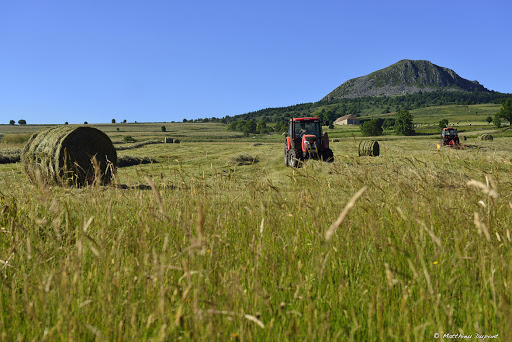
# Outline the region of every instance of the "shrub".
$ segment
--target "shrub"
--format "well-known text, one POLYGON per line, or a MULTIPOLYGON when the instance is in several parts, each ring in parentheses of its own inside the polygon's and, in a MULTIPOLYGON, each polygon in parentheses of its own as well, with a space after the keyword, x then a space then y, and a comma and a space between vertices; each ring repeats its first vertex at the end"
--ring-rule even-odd
POLYGON ((131 136, 124 136, 123 139, 123 141, 127 143, 130 142, 136 142, 136 140, 131 136))
POLYGON ((372 120, 364 122, 360 125, 360 128, 364 136, 377 136, 382 135, 383 130, 382 127, 381 121, 378 119, 372 119, 372 120))

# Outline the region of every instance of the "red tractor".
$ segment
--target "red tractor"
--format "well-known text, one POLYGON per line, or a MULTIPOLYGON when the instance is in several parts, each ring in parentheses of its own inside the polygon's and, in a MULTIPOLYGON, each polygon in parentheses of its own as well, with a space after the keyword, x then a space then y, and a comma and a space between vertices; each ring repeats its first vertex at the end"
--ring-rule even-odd
POLYGON ((289 122, 288 132, 284 148, 284 161, 286 166, 297 167, 300 161, 307 159, 321 159, 331 163, 334 159, 333 153, 329 146, 329 141, 327 133, 322 134, 321 121, 318 117, 309 117, 307 118, 292 118, 289 122))
POLYGON ((444 127, 441 135, 440 144, 438 144, 442 147, 447 145, 451 147, 456 147, 460 145, 457 129, 456 129, 452 127, 444 127))

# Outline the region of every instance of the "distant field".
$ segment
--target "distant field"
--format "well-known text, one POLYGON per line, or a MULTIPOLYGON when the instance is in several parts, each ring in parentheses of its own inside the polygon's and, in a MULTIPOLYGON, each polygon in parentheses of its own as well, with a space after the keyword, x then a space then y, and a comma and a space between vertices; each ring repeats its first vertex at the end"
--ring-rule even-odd
MULTIPOLYGON (((242 133, 227 130, 227 125, 218 123, 117 123, 115 124, 90 124, 89 126, 98 128, 108 134, 114 142, 121 142, 125 136, 131 136, 137 140, 163 139, 167 137, 177 138, 183 141, 207 141, 211 142, 220 141, 244 141, 279 142, 283 137, 279 134, 271 133, 263 135, 253 135, 244 138, 242 133), (166 126, 166 132, 161 131, 162 126, 166 126)), ((495 115, 501 106, 492 104, 483 104, 481 105, 459 106, 454 105, 433 107, 413 110, 414 122, 417 126, 416 131, 420 134, 430 134, 437 135, 440 131, 438 124, 441 119, 448 119, 450 124, 458 128, 460 132, 467 134, 480 134, 476 131, 494 130, 494 126, 485 122, 485 118, 495 115)), ((46 125, 5 125, 0 125, 0 150, 2 146, 2 136, 6 134, 6 138, 30 134, 50 126, 46 125)), ((333 130, 323 127, 331 138, 339 138, 362 137, 359 126, 337 126, 333 130)), ((396 118, 396 113, 371 116, 371 118, 396 118)), ((384 132, 386 136, 394 136, 392 131, 384 132)), ((362 115, 362 119, 369 118, 362 115)))
MULTIPOLYGON (((454 105, 438 106, 416 109, 409 111, 414 115, 414 124, 437 124, 440 120, 445 119, 449 120, 450 125, 469 125, 470 122, 473 125, 487 125, 485 119, 489 116, 493 117, 500 110, 501 106, 496 104, 480 104, 476 105, 454 105)), ((396 118, 396 112, 386 114, 372 115, 371 118, 375 117, 384 118, 388 117, 392 118, 396 118)), ((370 116, 363 116, 360 118, 370 118, 370 116)))

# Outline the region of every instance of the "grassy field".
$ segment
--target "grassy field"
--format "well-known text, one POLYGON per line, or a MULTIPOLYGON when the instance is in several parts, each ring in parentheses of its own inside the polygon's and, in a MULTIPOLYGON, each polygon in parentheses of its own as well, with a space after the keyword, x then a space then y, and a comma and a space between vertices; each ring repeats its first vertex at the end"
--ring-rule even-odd
MULTIPOLYGON (((126 186, 76 188, 52 187, 29 183, 20 163, 0 165, 0 336, 1 340, 258 340, 284 340, 431 341, 436 334, 497 335, 499 340, 512 339, 512 239, 511 235, 512 209, 512 138, 505 132, 488 142, 469 137, 466 150, 436 149, 434 140, 428 137, 392 138, 381 141, 381 157, 357 157, 358 138, 349 136, 331 145, 336 159, 334 163, 308 162, 296 170, 283 166, 282 137, 234 138, 231 142, 201 140, 234 133, 212 126, 166 127, 182 137, 182 144, 154 144, 118 153, 155 158, 158 163, 118 169, 115 182, 126 186), (259 162, 239 167, 232 159, 243 152, 258 158, 259 162), (353 206, 341 223, 337 220, 352 198, 353 206)), ((130 131, 130 135, 148 138, 164 138, 157 123, 151 129, 130 131)), ((128 131, 118 132, 113 124, 106 132, 116 141, 128 131)), ((1 132, 7 134, 30 134, 28 125, 24 131, 1 132)))

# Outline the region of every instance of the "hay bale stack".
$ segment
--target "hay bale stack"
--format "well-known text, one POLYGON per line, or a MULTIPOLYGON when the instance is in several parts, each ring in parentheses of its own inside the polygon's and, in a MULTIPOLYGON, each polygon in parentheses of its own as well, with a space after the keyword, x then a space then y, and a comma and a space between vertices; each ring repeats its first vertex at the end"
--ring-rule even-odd
POLYGON ((358 150, 359 156, 372 156, 374 157, 379 156, 380 150, 378 141, 368 140, 364 140, 366 141, 361 141, 359 144, 358 150))
POLYGON ((165 137, 164 139, 164 143, 173 143, 173 141, 174 139, 169 137, 165 137))
POLYGON ((484 134, 480 136, 480 140, 493 140, 493 136, 490 134, 484 134))
POLYGON ((100 130, 90 127, 78 126, 58 126, 33 134, 23 149, 21 158, 27 175, 32 182, 38 182, 39 174, 43 183, 55 185, 68 185, 81 186, 92 183, 96 180, 101 184, 109 184, 117 163, 117 155, 116 150, 108 136, 100 130), (98 167, 95 168, 92 160, 94 156, 98 167))

